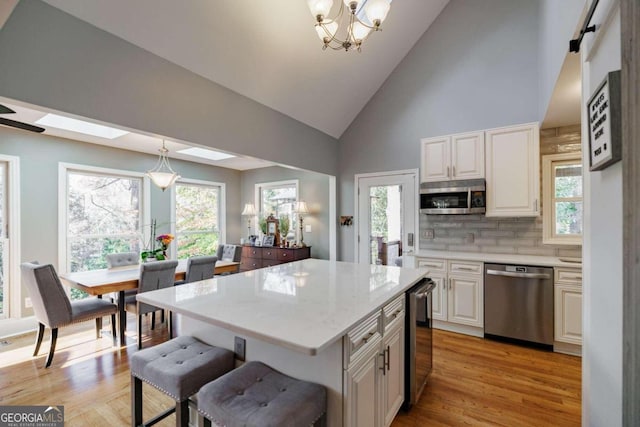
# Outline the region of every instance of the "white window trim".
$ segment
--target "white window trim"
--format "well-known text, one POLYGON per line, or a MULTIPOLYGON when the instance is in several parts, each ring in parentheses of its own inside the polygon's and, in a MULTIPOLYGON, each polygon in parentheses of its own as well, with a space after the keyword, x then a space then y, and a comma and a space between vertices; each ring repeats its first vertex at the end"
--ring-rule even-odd
MULTIPOLYGON (((580 152, 574 152, 570 153, 554 154, 542 156, 543 187, 543 204, 542 208, 543 218, 543 244, 566 245, 573 245, 582 246, 582 235, 569 235, 563 236, 555 234, 555 224, 554 203, 552 202, 554 191, 554 182, 552 174, 553 172, 552 167, 554 163, 575 160, 577 164, 582 165, 582 157, 580 152)), ((584 191, 581 199, 584 204, 584 191)))
MULTIPOLYGON (((220 187, 219 211, 218 213, 219 223, 219 244, 225 244, 226 242, 227 231, 226 222, 226 184, 221 182, 181 178, 176 183, 199 185, 209 187, 220 187)), ((176 195, 175 184, 171 188, 171 204, 170 208, 171 212, 170 216, 171 228, 171 233, 177 238, 176 223, 176 195)), ((177 239, 176 239, 171 243, 171 247, 170 249, 173 254, 177 254, 177 239)))
POLYGON ((67 175, 69 171, 85 172, 89 173, 129 177, 142 178, 142 222, 143 242, 147 241, 150 237, 150 232, 144 224, 150 224, 150 181, 145 173, 77 164, 60 162, 58 170, 58 264, 57 270, 62 274, 67 273, 67 254, 69 245, 67 239, 67 211, 66 207, 68 198, 67 175))
MULTIPOLYGON (((260 195, 262 187, 274 187, 291 186, 295 186, 296 190, 296 202, 301 200, 299 188, 299 179, 294 179, 292 180, 288 180, 256 183, 254 193, 254 206, 256 207, 257 213, 256 217, 253 220, 252 228, 258 235, 261 231, 259 228, 259 222, 260 215, 266 214, 260 210, 262 208, 260 195)), ((297 242, 300 239, 299 234, 299 228, 295 232, 297 242)))
POLYGON ((5 314, 0 317, 4 324, 10 319, 16 319, 22 317, 22 308, 21 275, 20 269, 21 255, 20 232, 21 228, 20 221, 20 160, 18 156, 0 155, 0 161, 7 162, 7 172, 6 177, 8 182, 7 191, 7 211, 8 221, 7 238, 9 241, 9 247, 8 272, 9 280, 6 286, 8 299, 4 301, 5 307, 5 314))

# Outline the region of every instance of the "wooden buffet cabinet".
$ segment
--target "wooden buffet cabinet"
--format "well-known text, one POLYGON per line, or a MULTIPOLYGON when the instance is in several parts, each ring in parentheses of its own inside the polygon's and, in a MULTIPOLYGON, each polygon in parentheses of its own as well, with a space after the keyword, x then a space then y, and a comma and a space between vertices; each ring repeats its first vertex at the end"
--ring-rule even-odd
POLYGON ((246 271, 275 265, 310 258, 310 246, 304 247, 287 248, 271 247, 243 246, 240 264, 240 271, 246 271))

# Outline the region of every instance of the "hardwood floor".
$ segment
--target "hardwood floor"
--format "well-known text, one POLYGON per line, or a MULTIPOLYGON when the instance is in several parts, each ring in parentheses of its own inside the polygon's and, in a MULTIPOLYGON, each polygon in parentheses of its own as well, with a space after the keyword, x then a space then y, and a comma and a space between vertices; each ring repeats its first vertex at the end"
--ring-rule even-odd
MULTIPOLYGON (((434 370, 419 402, 408 414, 401 411, 393 423, 392 427, 423 426, 499 425, 508 426, 579 426, 581 411, 581 358, 542 351, 435 330, 434 335, 434 370)), ((43 369, 49 342, 47 336, 38 357, 31 358, 35 334, 9 339, 10 345, 0 345, 0 405, 64 405, 66 426, 130 426, 129 356, 135 352, 135 325, 130 315, 128 329, 128 348, 114 349, 107 333, 103 339, 96 340, 92 322, 60 330, 57 351, 50 369, 43 369)), ((144 386, 145 419, 173 405, 173 401, 151 387, 144 386)), ((144 326, 145 346, 166 340, 166 328, 162 325, 151 332, 144 326)), ((175 426, 175 418, 171 416, 157 425, 162 426, 175 426)))

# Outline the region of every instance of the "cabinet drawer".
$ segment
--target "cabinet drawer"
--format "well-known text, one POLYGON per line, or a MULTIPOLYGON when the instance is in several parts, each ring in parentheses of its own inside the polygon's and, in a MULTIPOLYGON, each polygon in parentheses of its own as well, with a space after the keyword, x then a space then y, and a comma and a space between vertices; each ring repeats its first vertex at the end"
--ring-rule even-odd
POLYGON ((446 272, 446 261, 443 259, 419 258, 417 260, 417 266, 418 268, 422 267, 427 268, 432 272, 446 272))
POLYGON ((263 248, 262 251, 262 259, 265 260, 277 260, 278 258, 278 249, 274 248, 263 248))
POLYGON ((266 267, 270 267, 276 265, 282 264, 284 262, 274 259, 264 259, 263 257, 261 264, 263 268, 266 267))
POLYGON ((404 318, 405 306, 405 295, 403 294, 393 301, 385 306, 382 311, 383 319, 382 318, 383 325, 383 329, 385 333, 392 327, 396 320, 402 322, 404 318))
POLYGON ((242 257, 240 265, 240 269, 244 271, 247 270, 251 270, 261 268, 263 267, 261 258, 248 258, 242 257))
POLYGON ((263 249, 254 247, 248 246, 246 246, 242 248, 242 258, 261 258, 262 256, 262 250, 263 249))
POLYGON ((293 250, 293 252, 295 256, 295 260, 301 260, 305 259, 310 258, 310 247, 303 247, 305 248, 300 248, 293 250))
POLYGON ((346 351, 344 353, 345 360, 344 361, 347 367, 357 359, 360 354, 366 352, 366 349, 379 344, 381 340, 380 327, 380 311, 377 312, 365 320, 348 332, 344 337, 344 346, 346 351))
POLYGON ((460 261, 449 261, 449 273, 468 274, 474 274, 481 275, 483 271, 483 263, 472 262, 460 261))
POLYGON ((295 251, 290 249, 276 249, 277 257, 278 260, 283 262, 290 261, 294 261, 295 259, 295 251))
POLYGON ((555 275, 555 283, 562 283, 580 285, 582 284, 582 273, 581 269, 576 269, 568 268, 558 267, 554 269, 555 275))

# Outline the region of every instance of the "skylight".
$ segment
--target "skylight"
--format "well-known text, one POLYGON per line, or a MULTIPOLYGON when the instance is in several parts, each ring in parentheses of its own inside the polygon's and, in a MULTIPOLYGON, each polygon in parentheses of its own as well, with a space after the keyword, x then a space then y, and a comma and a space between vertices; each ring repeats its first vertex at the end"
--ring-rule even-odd
POLYGON ((84 134, 109 139, 114 139, 129 133, 130 132, 84 121, 52 114, 48 114, 35 122, 40 125, 48 126, 56 128, 84 134))
POLYGON ((213 150, 205 149, 197 147, 193 147, 176 151, 179 153, 211 160, 221 160, 236 157, 236 156, 225 153, 220 152, 213 150))

